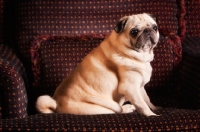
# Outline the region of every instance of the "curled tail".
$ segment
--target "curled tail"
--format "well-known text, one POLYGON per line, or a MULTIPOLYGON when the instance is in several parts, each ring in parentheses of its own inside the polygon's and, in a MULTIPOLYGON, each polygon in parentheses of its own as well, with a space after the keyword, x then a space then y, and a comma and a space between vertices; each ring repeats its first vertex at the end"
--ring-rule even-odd
POLYGON ((54 113, 54 112, 56 109, 57 105, 55 100, 48 95, 45 95, 38 97, 36 103, 36 108, 39 112, 44 113, 54 113))

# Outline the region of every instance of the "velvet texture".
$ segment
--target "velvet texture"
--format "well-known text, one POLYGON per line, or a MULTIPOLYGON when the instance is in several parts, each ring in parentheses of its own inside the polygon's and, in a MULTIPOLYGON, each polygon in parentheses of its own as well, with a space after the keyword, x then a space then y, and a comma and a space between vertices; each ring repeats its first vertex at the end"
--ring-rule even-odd
POLYGON ((12 131, 16 130, 37 131, 116 131, 199 131, 200 117, 200 113, 199 108, 200 104, 199 99, 199 79, 200 75, 199 48, 199 0, 169 0, 165 1, 151 0, 137 0, 131 1, 127 0, 123 1, 117 0, 95 1, 91 0, 87 1, 77 0, 78 1, 48 0, 16 0, 18 1, 7 0, 5 5, 4 1, 0 0, 1 4, 0 15, 0 39, 14 49, 12 50, 5 46, 0 46, 0 127, 0 131, 8 130, 12 131), (39 95, 47 94, 52 95, 57 86, 82 59, 86 55, 103 41, 104 37, 108 35, 117 23, 120 17, 132 14, 142 13, 146 12, 157 15, 159 19, 158 23, 161 36, 158 45, 155 49, 155 58, 151 64, 153 68, 152 77, 146 88, 152 102, 156 105, 163 106, 163 109, 153 111, 161 116, 146 117, 136 112, 127 114, 84 115, 82 116, 66 114, 37 114, 35 107, 35 101, 39 95))
POLYGON ((172 108, 168 108, 166 109, 162 109, 157 111, 156 113, 162 116, 146 117, 142 115, 138 114, 119 114, 97 115, 92 116, 88 115, 83 116, 64 114, 40 114, 28 117, 23 119, 9 120, 0 120, 0 124, 3 124, 2 130, 9 130, 11 131, 15 130, 22 131, 22 130, 26 131, 30 130, 33 131, 154 131, 158 132, 169 131, 195 131, 199 129, 200 116, 199 115, 200 110, 192 111, 194 110, 180 110, 172 108), (17 128, 16 126, 17 123, 17 128))
POLYGON ((181 65, 180 76, 180 82, 182 86, 181 91, 181 106, 182 108, 195 109, 200 109, 200 80, 199 82, 200 74, 200 38, 198 37, 186 37, 184 41, 183 42, 183 61, 181 65))
POLYGON ((185 3, 186 8, 187 12, 185 16, 186 22, 187 24, 186 25, 187 31, 186 36, 191 37, 195 37, 193 36, 200 37, 200 22, 199 9, 200 1, 198 0, 194 1, 186 0, 185 3))
POLYGON ((11 49, 2 45, 0 45, 0 84, 1 102, 1 106, 0 110, 2 111, 2 118, 22 118, 27 116, 28 115, 27 110, 27 102, 28 104, 27 97, 27 93, 25 88, 27 87, 28 89, 27 79, 24 68, 20 61, 18 59, 13 53, 11 49))
MULTIPOLYGON (((33 87, 35 89, 40 89, 43 93, 52 95, 54 90, 59 84, 78 63, 94 48, 100 44, 104 40, 95 35, 88 37, 86 36, 76 37, 58 36, 46 35, 37 37, 32 43, 31 48, 32 68, 34 76, 33 87)), ((175 53, 176 45, 180 45, 180 41, 173 41, 169 38, 164 38, 166 37, 161 36, 160 40, 155 50, 155 58, 152 64, 153 70, 152 77, 150 83, 146 87, 146 89, 151 91, 155 90, 154 95, 158 89, 160 96, 164 96, 164 94, 169 93, 170 97, 167 98, 171 98, 173 92, 177 96, 176 89, 176 82, 174 82, 174 67, 178 66, 179 60, 177 62, 177 57, 175 53)))
POLYGON ((15 41, 19 48, 20 52, 25 59, 25 63, 30 64, 30 56, 29 52, 30 48, 30 43, 34 38, 34 37, 46 34, 51 34, 59 36, 59 35, 76 36, 95 34, 99 36, 103 36, 109 34, 114 28, 118 21, 122 16, 146 12, 151 14, 155 14, 159 19, 159 28, 160 32, 166 36, 170 34, 177 34, 178 30, 178 20, 177 16, 178 12, 178 6, 176 0, 172 0, 164 1, 160 2, 156 0, 147 0, 143 1, 139 0, 131 1, 128 0, 124 1, 85 1, 65 1, 59 0, 55 1, 47 0, 43 1, 39 0, 30 0, 28 1, 20 0, 15 2, 15 7, 13 7, 15 12, 15 30, 12 31, 17 35, 15 41))

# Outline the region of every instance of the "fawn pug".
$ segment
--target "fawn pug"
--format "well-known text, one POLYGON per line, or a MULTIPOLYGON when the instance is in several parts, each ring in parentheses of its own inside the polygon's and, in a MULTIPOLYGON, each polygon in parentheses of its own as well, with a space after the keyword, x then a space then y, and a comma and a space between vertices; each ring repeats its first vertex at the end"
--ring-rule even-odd
POLYGON ((151 102, 144 88, 145 84, 150 81, 152 70, 150 63, 154 57, 153 49, 157 44, 159 40, 159 33, 156 21, 151 15, 145 13, 122 17, 110 35, 105 38, 100 45, 91 51, 82 61, 60 84, 55 91, 53 97, 46 95, 44 95, 37 98, 36 105, 37 110, 42 113, 53 113, 51 112, 83 115, 88 114, 97 114, 120 113, 126 113, 136 111, 147 116, 157 115, 150 110, 158 109, 151 102), (123 105, 126 100, 130 100, 131 104, 123 105))

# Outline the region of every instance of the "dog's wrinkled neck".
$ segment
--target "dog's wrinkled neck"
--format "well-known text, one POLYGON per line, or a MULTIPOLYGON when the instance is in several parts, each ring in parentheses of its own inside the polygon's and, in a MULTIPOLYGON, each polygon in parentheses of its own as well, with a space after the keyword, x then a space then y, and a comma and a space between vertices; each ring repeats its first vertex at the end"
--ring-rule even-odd
MULTIPOLYGON (((122 47, 118 48, 116 48, 116 51, 120 54, 127 57, 127 58, 134 59, 138 60, 142 62, 150 62, 152 61, 154 56, 153 51, 153 47, 148 49, 148 51, 144 51, 140 49, 137 49, 133 47, 128 46, 126 43, 130 43, 128 39, 126 40, 120 41, 120 40, 117 35, 115 36, 118 43, 119 41, 119 44, 122 43, 124 43, 122 47)), ((125 36, 120 36, 123 37, 125 36)))
MULTIPOLYGON (((122 41, 120 41, 119 37, 120 37, 117 33, 113 32, 112 31, 111 35, 110 35, 105 38, 107 42, 107 43, 102 42, 100 45, 101 48, 104 53, 107 57, 109 60, 113 55, 114 54, 118 56, 122 56, 123 58, 125 57, 130 59, 137 60, 141 62, 150 62, 152 61, 154 57, 153 50, 147 51, 149 52, 145 52, 138 50, 140 51, 137 51, 131 48, 126 46, 125 44, 122 46, 121 47, 122 43, 126 43, 122 41), (108 52, 107 51, 108 49, 112 50, 112 54, 111 54, 108 52)), ((122 35, 121 37, 123 37, 122 35)))

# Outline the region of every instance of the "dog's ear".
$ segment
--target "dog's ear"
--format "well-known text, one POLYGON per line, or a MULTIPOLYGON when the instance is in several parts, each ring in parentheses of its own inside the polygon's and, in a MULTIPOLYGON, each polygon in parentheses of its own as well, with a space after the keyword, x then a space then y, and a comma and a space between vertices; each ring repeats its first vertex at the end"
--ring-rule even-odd
POLYGON ((123 18, 119 20, 121 21, 119 21, 114 29, 116 32, 117 33, 118 33, 122 32, 125 26, 128 19, 128 17, 123 17, 123 18))
POLYGON ((152 17, 157 24, 158 22, 158 17, 156 15, 152 14, 147 14, 152 17))

